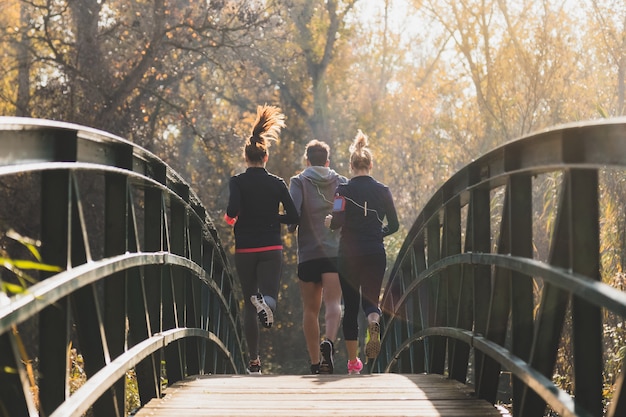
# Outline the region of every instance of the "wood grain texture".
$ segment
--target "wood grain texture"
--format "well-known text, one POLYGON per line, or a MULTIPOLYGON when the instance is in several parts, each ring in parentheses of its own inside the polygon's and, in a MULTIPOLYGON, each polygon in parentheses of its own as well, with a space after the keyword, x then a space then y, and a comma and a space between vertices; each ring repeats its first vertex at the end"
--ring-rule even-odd
POLYGON ((268 416, 382 416, 501 417, 507 414, 488 403, 474 397, 471 388, 452 380, 436 375, 371 374, 367 375, 265 375, 258 376, 238 375, 217 375, 195 376, 168 387, 163 398, 152 400, 134 415, 138 417, 153 417, 220 416, 224 417, 247 416, 263 417, 268 416))

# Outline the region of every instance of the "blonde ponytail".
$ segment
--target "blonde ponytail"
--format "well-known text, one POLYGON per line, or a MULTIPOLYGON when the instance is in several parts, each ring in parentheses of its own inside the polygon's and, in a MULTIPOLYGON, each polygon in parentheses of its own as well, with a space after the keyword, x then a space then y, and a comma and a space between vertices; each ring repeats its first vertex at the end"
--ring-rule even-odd
POLYGON ((278 140, 281 129, 285 127, 284 116, 279 108, 274 106, 265 105, 257 107, 257 114, 251 134, 246 141, 244 147, 244 155, 246 159, 252 162, 261 162, 268 153, 268 149, 272 140, 278 140))
POLYGON ((367 169, 369 170, 372 164, 372 154, 368 146, 368 137, 359 129, 355 138, 349 149, 351 153, 350 158, 350 164, 353 169, 367 169))

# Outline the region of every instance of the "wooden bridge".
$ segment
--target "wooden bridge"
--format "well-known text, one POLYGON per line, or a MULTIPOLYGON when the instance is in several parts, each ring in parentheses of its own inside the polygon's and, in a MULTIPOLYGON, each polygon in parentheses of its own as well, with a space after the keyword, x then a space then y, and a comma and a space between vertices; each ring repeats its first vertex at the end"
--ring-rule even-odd
POLYGON ((14 214, 41 243, 41 250, 12 231, 13 246, 4 248, 3 264, 18 278, 13 283, 3 274, 0 304, 0 416, 125 416, 125 376, 133 370, 142 407, 135 415, 434 415, 499 415, 497 392, 502 387, 511 394, 505 402, 513 416, 626 416, 621 357, 606 351, 603 334, 607 330, 618 331, 626 315, 626 294, 602 275, 600 202, 620 193, 606 186, 620 183, 626 163, 626 120, 619 119, 562 126, 525 137, 489 152, 451 176, 419 213, 393 265, 383 299, 382 350, 365 375, 299 376, 271 375, 245 376, 245 350, 237 286, 212 220, 191 188, 159 158, 123 139, 77 125, 21 118, 0 118, 0 178, 3 184, 27 190, 35 207, 20 207, 14 214), (81 353, 87 378, 79 388, 68 386, 73 349, 81 353), (571 360, 570 375, 555 375, 558 354, 571 360), (552 216, 542 217, 546 206, 553 206, 552 216))
POLYGON ((186 416, 209 416, 232 417, 238 416, 281 417, 320 416, 379 416, 394 417, 407 416, 432 417, 436 416, 455 417, 500 417, 508 415, 504 409, 498 410, 486 401, 477 399, 468 386, 439 375, 406 375, 386 373, 363 375, 310 375, 302 376, 266 375, 253 377, 234 375, 213 375, 192 377, 168 387, 166 395, 159 399, 153 399, 137 413, 135 417, 186 416))

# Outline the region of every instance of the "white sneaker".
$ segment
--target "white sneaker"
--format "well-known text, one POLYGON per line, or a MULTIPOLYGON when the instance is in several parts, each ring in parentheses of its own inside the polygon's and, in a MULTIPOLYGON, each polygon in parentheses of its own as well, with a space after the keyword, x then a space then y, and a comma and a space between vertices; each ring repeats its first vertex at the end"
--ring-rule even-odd
POLYGON ((255 307, 256 308, 260 323, 266 328, 272 327, 274 319, 272 310, 266 302, 262 294, 258 293, 251 296, 250 300, 255 307))

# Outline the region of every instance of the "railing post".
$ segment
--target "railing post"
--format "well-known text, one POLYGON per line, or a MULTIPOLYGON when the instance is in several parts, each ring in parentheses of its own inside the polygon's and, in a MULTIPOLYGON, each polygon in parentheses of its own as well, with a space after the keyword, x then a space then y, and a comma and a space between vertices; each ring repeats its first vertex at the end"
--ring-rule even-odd
MULTIPOLYGON (((69 339, 69 322, 68 299, 64 298, 53 305, 45 308, 39 318, 39 371, 41 375, 39 382, 40 409, 43 415, 49 415, 63 402, 68 394, 67 375, 67 351, 69 339)), ((70 231, 70 173, 66 170, 43 171, 41 182, 41 248, 42 258, 45 263, 66 268, 68 264, 70 231)), ((52 146, 55 161, 75 161, 77 150, 76 132, 69 130, 51 130, 40 134, 48 136, 52 146)))
MULTIPOLYGON (((506 334, 510 311, 510 302, 511 274, 509 270, 501 267, 496 267, 493 272, 492 289, 489 306, 489 314, 486 332, 486 337, 501 346, 505 345, 506 334)), ((480 378, 481 384, 478 396, 492 403, 496 401, 498 385, 501 369, 501 365, 496 361, 484 356, 480 378)), ((503 215, 500 225, 500 232, 497 248, 498 254, 510 254, 510 224, 511 220, 507 215, 503 215)), ((508 213, 511 202, 510 185, 507 185, 502 213, 508 213)))
MULTIPOLYGON (((471 191, 468 213, 469 229, 467 233, 466 252, 489 253, 491 249, 490 210, 490 190, 482 187, 471 191)), ((474 265, 470 268, 473 279, 473 312, 474 332, 481 335, 486 336, 489 313, 489 302, 491 295, 491 273, 489 265, 474 265)), ((478 351, 474 351, 474 382, 477 392, 482 392, 482 382, 481 373, 485 355, 478 351)))
MULTIPOLYGON (((460 321, 463 321, 459 314, 463 311, 466 304, 463 292, 463 284, 462 269, 461 265, 455 265, 446 269, 446 273, 448 286, 448 301, 447 326, 467 328, 459 325, 460 321)), ((444 210, 444 257, 456 255, 461 253, 461 205, 458 197, 456 197, 447 203, 444 210)), ((448 364, 450 377, 464 383, 466 379, 469 354, 469 346, 462 342, 455 340, 448 340, 448 364)), ((462 323, 467 327, 471 323, 462 323)))
MULTIPOLYGON (((214 332, 217 330, 215 324, 214 319, 212 314, 213 310, 217 304, 214 300, 214 295, 206 290, 203 290, 202 295, 202 328, 210 332, 214 332)), ((216 350, 213 343, 203 343, 202 368, 206 373, 217 373, 215 360, 216 350)), ((215 248, 205 247, 202 254, 202 260, 204 269, 211 272, 211 276, 216 277, 216 263, 215 248)))
MULTIPOLYGON (((436 275, 428 280, 428 293, 433 301, 429 307, 428 318, 429 326, 441 326, 445 325, 446 302, 446 288, 440 275, 436 275)), ((445 369, 446 347, 446 339, 438 336, 429 337, 429 358, 427 358, 427 364, 428 372, 433 373, 443 374, 445 369)), ((441 259, 441 250, 440 221, 438 216, 428 222, 427 229, 427 260, 429 266, 433 264, 441 259)))
MULTIPOLYGON (((165 249, 166 234, 165 227, 165 212, 163 191, 155 186, 146 184, 144 191, 144 251, 149 252, 157 252, 165 249)), ((145 293, 145 301, 147 322, 144 336, 151 336, 162 331, 161 312, 163 303, 162 286, 164 271, 164 267, 156 265, 149 265, 144 267, 142 280, 145 293)), ((142 405, 146 404, 151 398, 161 398, 161 363, 164 352, 157 352, 139 364, 136 368, 140 399, 142 405)), ((153 179, 164 187, 167 181, 165 165, 154 162, 148 167, 153 179)), ((139 334, 138 341, 145 340, 139 334)), ((137 332, 142 331, 137 326, 137 332)))
MULTIPOLYGON (((509 245, 511 249, 511 255, 533 259, 532 234, 533 227, 532 216, 532 181, 529 175, 511 175, 510 180, 510 190, 511 202, 507 215, 510 219, 511 232, 509 245)), ((532 342, 534 321, 533 312, 534 301, 533 296, 533 278, 529 276, 513 271, 511 275, 511 352, 525 361, 529 359, 532 342)), ((524 385, 519 379, 512 378, 513 416, 519 415, 520 401, 523 395, 524 385)))
MULTIPOLYGON (((188 229, 189 239, 189 258, 198 265, 202 265, 202 253, 203 249, 201 224, 199 219, 205 220, 206 214, 203 208, 199 206, 193 206, 195 216, 189 216, 189 225, 188 229)), ((187 280, 189 283, 185 294, 186 322, 186 327, 201 328, 200 312, 201 300, 201 287, 199 279, 190 279, 188 276, 187 280)), ((200 358, 200 344, 198 338, 186 340, 186 349, 187 369, 188 375, 196 375, 201 373, 200 358)))
MULTIPOLYGON (((127 179, 126 175, 115 173, 106 173, 105 178, 105 207, 104 216, 105 220, 104 251, 104 256, 109 257, 124 254, 128 247, 128 217, 129 197, 127 179)), ((126 339, 126 319, 128 302, 138 302, 138 300, 127 300, 126 281, 126 272, 112 274, 104 283, 105 304, 104 309, 104 324, 107 344, 109 353, 113 360, 124 352, 126 339)), ((113 147, 115 166, 121 168, 132 171, 132 149, 130 145, 118 144, 113 147)), ((125 379, 121 378, 112 388, 110 394, 115 412, 121 415, 125 415, 125 379)), ((111 415, 107 405, 102 404, 102 416, 111 415)))
MULTIPOLYGON (((540 307, 535 319, 535 325, 533 343, 530 354, 529 364, 546 377, 551 378, 556 360, 560 337, 562 330, 569 297, 568 293, 548 283, 544 283, 541 295, 540 307)), ((570 209, 571 199, 571 190, 569 186, 569 175, 565 173, 563 180, 557 214, 555 222, 548 263, 568 270, 570 264, 571 256, 569 245, 571 233, 571 213, 570 209)), ((543 415, 547 403, 532 390, 526 386, 524 390, 519 408, 521 417, 527 416, 531 417, 543 415)))
MULTIPOLYGON (((101 304, 102 297, 97 290, 103 286, 95 284, 79 289, 69 297, 74 320, 76 324, 76 332, 79 350, 84 358, 84 370, 89 378, 106 366, 107 360, 110 356, 106 343, 106 337, 103 332, 104 327, 101 304)), ((71 266, 75 267, 86 263, 88 259, 88 238, 83 216, 81 195, 77 173, 72 173, 71 178, 71 235, 70 239, 71 245, 71 266)), ((100 398, 94 405, 93 412, 95 416, 111 416, 122 415, 115 410, 110 392, 100 398)))
MULTIPOLYGON (((578 296, 573 296, 572 303, 573 339, 575 394, 577 403, 592 415, 598 417, 602 416, 603 361, 602 340, 603 331, 601 309, 578 296)), ((573 272, 585 276, 594 281, 600 281, 600 264, 598 178, 597 170, 572 169, 570 173, 570 209, 572 214, 571 223, 572 230, 571 241, 573 255, 571 259, 573 272)))
MULTIPOLYGON (((411 309, 409 314, 417 320, 412 323, 408 323, 413 334, 418 332, 427 327, 427 320, 430 301, 428 295, 428 287, 423 285, 417 291, 416 297, 411 305, 406 308, 411 309)), ((411 351, 412 369, 413 373, 422 373, 426 371, 426 362, 425 358, 428 347, 424 339, 412 347, 411 351)), ((413 249, 414 257, 411 263, 415 276, 426 270, 426 261, 424 236, 421 235, 419 241, 414 244, 413 249)))
MULTIPOLYGON (((185 326, 185 293, 187 289, 188 275, 177 267, 169 268, 169 277, 165 283, 164 295, 168 295, 163 314, 163 323, 165 330, 185 326)), ((174 198, 170 199, 170 252, 182 256, 187 256, 188 222, 188 216, 184 203, 189 202, 189 189, 183 184, 172 184, 177 194, 185 201, 181 202, 174 198)), ((165 349, 165 355, 168 383, 172 383, 183 379, 186 375, 185 341, 171 343, 165 349)))

